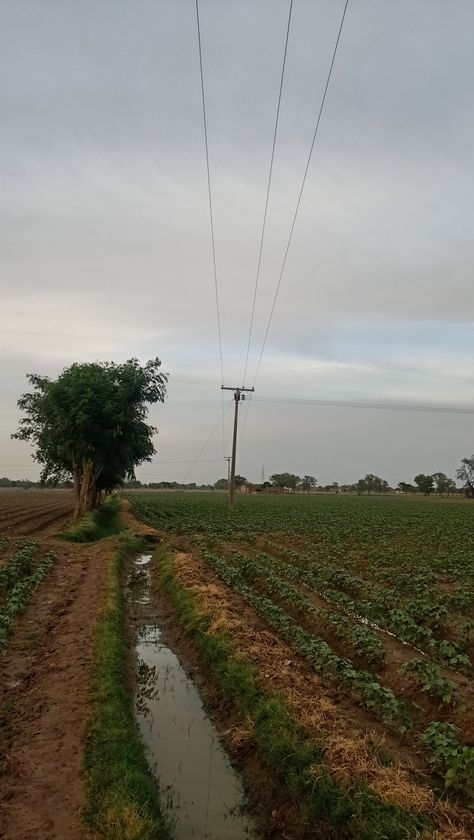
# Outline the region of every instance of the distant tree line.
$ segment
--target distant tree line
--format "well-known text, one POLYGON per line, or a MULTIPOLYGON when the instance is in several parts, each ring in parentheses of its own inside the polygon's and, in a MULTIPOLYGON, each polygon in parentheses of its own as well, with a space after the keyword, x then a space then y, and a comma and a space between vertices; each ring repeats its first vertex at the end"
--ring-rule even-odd
MULTIPOLYGON (((470 458, 462 458, 461 466, 456 473, 456 478, 463 482, 464 488, 458 489, 456 481, 439 471, 428 475, 420 473, 414 477, 413 484, 401 480, 395 488, 391 487, 387 480, 371 473, 351 484, 340 484, 336 482, 318 487, 318 480, 312 475, 299 476, 290 472, 276 473, 271 475, 269 480, 260 485, 263 489, 276 488, 309 493, 317 488, 319 492, 340 494, 349 493, 360 495, 382 494, 400 492, 405 494, 412 493, 422 493, 427 496, 435 493, 441 496, 463 493, 474 499, 474 455, 470 458)), ((213 485, 216 490, 228 490, 228 482, 226 478, 221 478, 213 485)), ((242 476, 236 476, 236 487, 248 483, 246 478, 242 476)))
MULTIPOLYGON (((38 488, 43 488, 52 486, 51 484, 39 481, 34 481, 27 479, 12 479, 5 477, 0 477, 0 488, 19 488, 23 489, 38 488)), ((74 486, 72 481, 65 480, 54 485, 55 487, 72 489, 74 486)))
MULTIPOLYGON (((426 496, 436 494, 442 497, 454 494, 464 494, 470 498, 474 498, 474 455, 461 459, 461 465, 456 472, 456 478, 463 483, 463 488, 458 488, 455 480, 440 472, 427 475, 420 473, 414 477, 412 484, 401 480, 395 488, 391 487, 387 481, 373 474, 368 474, 353 484, 340 484, 336 482, 319 486, 316 478, 311 475, 299 476, 290 472, 276 473, 271 475, 269 480, 260 485, 264 489, 275 488, 307 493, 317 490, 322 493, 369 495, 400 492, 404 494, 422 493, 426 496)), ((176 490, 228 490, 228 478, 221 478, 212 484, 198 484, 194 482, 184 483, 176 481, 142 482, 138 480, 124 481, 121 486, 125 489, 176 490)), ((28 479, 10 479, 3 476, 0 480, 0 488, 22 488, 27 489, 37 487, 54 486, 62 488, 74 488, 72 480, 56 482, 32 481, 28 479)), ((235 475, 236 487, 241 487, 249 482, 245 476, 235 475)))

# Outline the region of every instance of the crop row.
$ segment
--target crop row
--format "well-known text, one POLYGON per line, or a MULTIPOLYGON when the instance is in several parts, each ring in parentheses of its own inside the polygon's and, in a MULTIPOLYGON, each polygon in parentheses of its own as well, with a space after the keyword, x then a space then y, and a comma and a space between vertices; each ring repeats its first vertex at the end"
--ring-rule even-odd
MULTIPOLYGON (((472 668, 470 659, 456 642, 448 639, 436 639, 431 628, 419 623, 398 604, 395 596, 376 600, 376 592, 369 598, 354 598, 346 592, 352 585, 351 576, 337 569, 328 569, 317 563, 314 557, 303 555, 296 552, 287 552, 289 563, 275 557, 275 562, 279 563, 282 573, 291 578, 303 582, 314 591, 318 592, 348 613, 362 617, 393 633, 403 641, 423 650, 442 664, 454 668, 472 668)), ((426 616, 426 604, 420 602, 419 611, 420 617, 426 616)))
POLYGON ((0 651, 6 647, 11 630, 18 615, 22 613, 28 604, 35 589, 44 579, 54 563, 54 554, 50 552, 46 554, 32 572, 32 564, 36 549, 36 545, 28 544, 21 549, 7 564, 5 568, 0 571, 0 590, 3 594, 3 601, 0 611, 0 651))
POLYGON ((315 635, 308 633, 288 616, 286 612, 269 598, 255 593, 247 584, 241 572, 222 558, 208 551, 203 551, 203 555, 223 580, 243 597, 268 624, 307 659, 316 670, 334 680, 351 694, 359 698, 365 707, 376 714, 386 724, 403 733, 412 727, 412 720, 408 705, 397 699, 392 690, 381 684, 373 674, 355 668, 351 660, 337 655, 327 642, 315 635))
MULTIPOLYGON (((363 706, 378 717, 387 725, 403 734, 412 728, 413 723, 408 704, 398 699, 391 689, 383 685, 370 673, 356 669, 350 660, 337 655, 325 641, 306 632, 287 615, 284 610, 267 597, 255 593, 245 580, 240 570, 212 552, 202 548, 202 554, 223 581, 235 591, 288 643, 296 650, 321 674, 330 678, 362 702, 363 706)), ((464 794, 470 801, 474 795, 474 748, 460 743, 455 725, 436 722, 431 722, 419 740, 429 749, 428 759, 435 772, 443 777, 445 789, 451 788, 464 794)))
MULTIPOLYGON (((254 556, 243 555, 235 552, 229 558, 249 583, 258 582, 260 591, 264 590, 271 596, 275 595, 289 607, 292 613, 297 612, 304 623, 315 620, 319 627, 334 635, 368 661, 373 667, 382 666, 386 659, 386 648, 374 631, 366 625, 360 625, 357 620, 348 618, 344 613, 316 607, 307 596, 281 576, 281 566, 279 561, 261 552, 254 556)), ((455 685, 443 676, 441 670, 436 664, 425 659, 413 659, 404 663, 400 669, 401 674, 408 674, 417 684, 423 692, 445 704, 452 703, 455 689, 455 685)), ((206 546, 201 542, 201 549, 206 546)))
MULTIPOLYGON (((255 556, 251 556, 234 553, 232 560, 238 567, 241 572, 249 581, 258 580, 266 589, 270 595, 275 594, 306 620, 314 620, 331 635, 335 635, 342 641, 348 645, 359 655, 375 666, 382 666, 386 659, 386 649, 382 642, 374 631, 369 627, 353 621, 341 612, 317 607, 311 601, 299 588, 289 583, 287 578, 281 576, 281 563, 265 553, 260 552, 255 556)), ((299 581, 296 573, 292 580, 299 581)))

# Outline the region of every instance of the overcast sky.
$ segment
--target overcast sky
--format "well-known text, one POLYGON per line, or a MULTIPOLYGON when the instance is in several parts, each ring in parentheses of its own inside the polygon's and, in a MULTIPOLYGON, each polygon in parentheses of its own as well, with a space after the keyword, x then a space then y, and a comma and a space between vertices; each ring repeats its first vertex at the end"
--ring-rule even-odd
MULTIPOLYGON (((8 439, 18 421, 16 402, 30 371, 54 376, 73 361, 147 359, 158 354, 170 376, 167 405, 154 408, 150 415, 159 428, 157 460, 192 461, 220 418, 221 396, 194 0, 0 0, 0 245, 1 331, 0 475, 37 477, 28 446, 8 439)), ((472 355, 474 308, 472 219, 474 198, 474 4, 469 0, 350 0, 318 138, 257 384, 257 394, 340 399, 367 399, 474 404, 472 355)), ((225 382, 236 386, 242 381, 289 0, 200 0, 225 382)), ((371 471, 393 482, 440 469, 453 476, 460 458, 474 451, 473 418, 466 415, 416 414, 253 402, 243 427, 237 470, 252 479, 281 470, 315 474, 321 483, 353 481, 371 471)), ((248 378, 253 379, 343 7, 343 0, 294 0, 293 14, 248 378)), ((227 412, 224 438, 219 427, 188 480, 213 481, 226 472, 223 455, 230 452, 231 411, 227 412)), ((191 463, 159 463, 137 471, 142 480, 182 479, 191 463)))

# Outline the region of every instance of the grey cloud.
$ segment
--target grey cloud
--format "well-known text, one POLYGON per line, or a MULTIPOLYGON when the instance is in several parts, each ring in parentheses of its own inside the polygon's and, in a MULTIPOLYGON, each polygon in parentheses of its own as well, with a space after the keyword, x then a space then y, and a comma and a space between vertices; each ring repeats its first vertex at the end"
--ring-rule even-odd
MULTIPOLYGON (((220 381, 209 231, 194 6, 190 0, 82 3, 20 1, 0 4, 2 50, 0 54, 1 173, 0 346, 12 362, 0 378, 5 407, 0 419, 0 461, 14 462, 21 445, 8 441, 26 370, 55 373, 74 359, 146 357, 159 353, 172 375, 168 405, 153 411, 163 458, 193 457, 219 416, 220 381)), ((474 194, 474 134, 472 33, 474 9, 470 0, 396 0, 351 1, 333 79, 259 379, 260 391, 337 396, 385 396, 466 402, 472 384, 469 327, 474 321, 472 213, 474 194), (369 328, 377 326, 376 347, 338 350, 351 330, 369 328), (393 324, 408 326, 397 354, 383 333, 393 324), (448 340, 457 324, 466 330, 455 348, 448 340), (412 327, 420 323, 420 338, 414 342, 412 327)), ((229 381, 242 376, 288 3, 274 0, 201 0, 201 9, 225 370, 229 381)), ((313 472, 340 480, 377 466, 369 459, 376 450, 379 471, 394 479, 414 461, 421 470, 438 454, 448 472, 472 448, 464 421, 427 419, 428 430, 393 419, 331 412, 309 413, 252 406, 241 446, 242 469, 259 473, 262 456, 271 466, 313 472)), ((250 367, 255 369, 343 2, 297 0, 293 19, 250 367)), ((209 450, 224 454, 217 435, 209 450)))

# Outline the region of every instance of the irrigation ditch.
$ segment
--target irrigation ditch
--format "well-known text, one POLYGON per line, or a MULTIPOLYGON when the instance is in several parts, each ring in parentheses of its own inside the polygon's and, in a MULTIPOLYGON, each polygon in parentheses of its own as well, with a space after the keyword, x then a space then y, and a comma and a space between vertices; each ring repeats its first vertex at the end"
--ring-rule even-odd
POLYGON ((161 806, 171 837, 181 840, 198 837, 210 840, 257 840, 263 836, 264 820, 260 808, 250 790, 256 791, 247 774, 242 775, 226 746, 235 734, 235 719, 229 708, 223 707, 216 695, 205 667, 180 625, 160 584, 158 568, 164 552, 148 551, 128 558, 125 573, 129 635, 135 678, 135 715, 145 748, 148 763, 159 787, 161 806))

